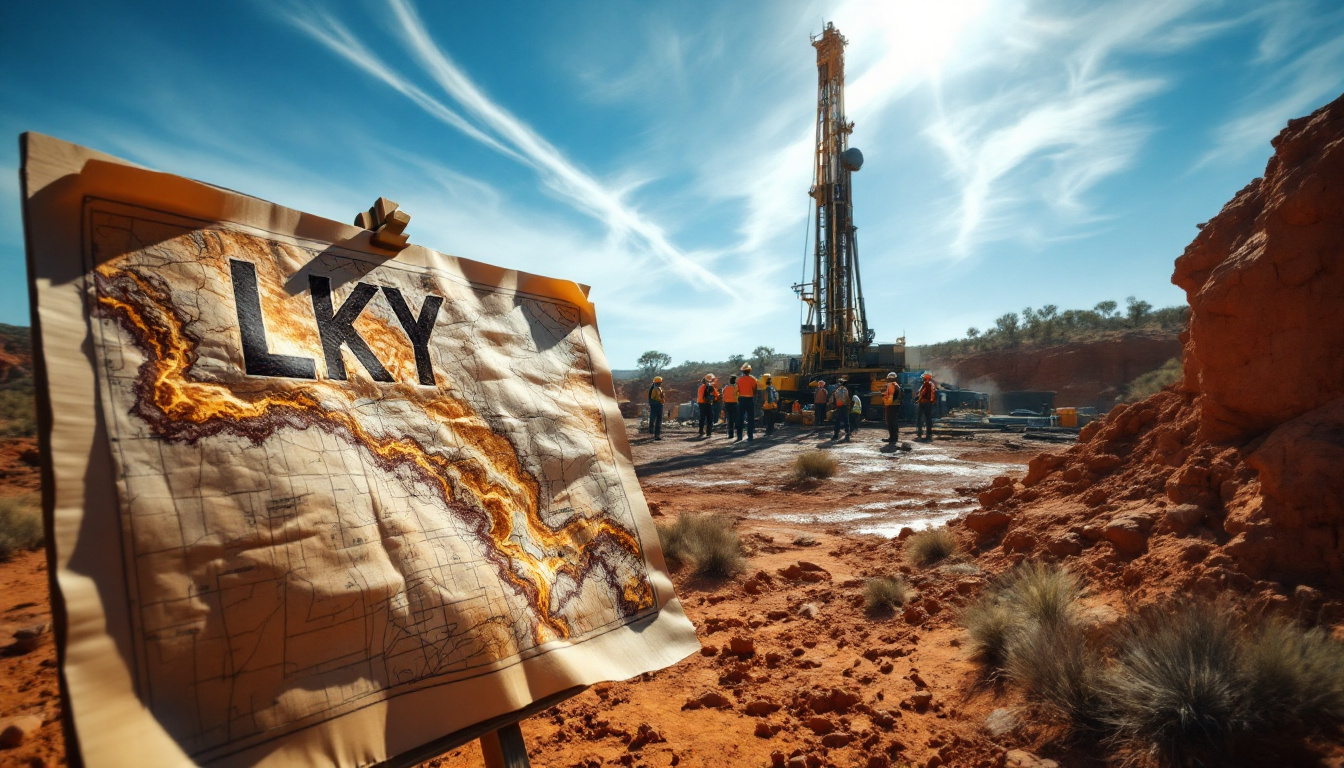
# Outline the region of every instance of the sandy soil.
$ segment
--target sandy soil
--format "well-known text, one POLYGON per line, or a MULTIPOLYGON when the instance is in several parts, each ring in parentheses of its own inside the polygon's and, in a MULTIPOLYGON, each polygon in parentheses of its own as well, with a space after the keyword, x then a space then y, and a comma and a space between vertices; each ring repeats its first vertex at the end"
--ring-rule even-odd
MULTIPOLYGON (((640 480, 658 521, 686 513, 712 512, 736 517, 749 557, 748 571, 731 581, 705 581, 674 573, 679 595, 702 640, 703 651, 660 673, 594 688, 522 724, 534 766, 771 766, 798 754, 807 765, 1000 766, 1008 747, 1021 747, 1084 763, 1049 746, 1050 733, 1025 724, 995 738, 984 728, 992 710, 1016 706, 1016 698, 985 684, 963 647, 954 612, 977 594, 988 577, 969 557, 929 570, 911 570, 901 559, 900 529, 937 524, 975 507, 974 492, 999 474, 1021 474, 1028 458, 1052 447, 999 436, 913 443, 908 451, 886 448, 880 428, 863 427, 850 443, 829 441, 830 433, 784 426, 773 438, 731 444, 726 438, 696 439, 693 430, 670 426, 659 443, 636 431, 631 421, 630 432, 640 480), (904 572, 921 595, 905 612, 870 617, 862 611, 862 585, 867 576, 904 572), (833 479, 797 485, 787 477, 794 457, 816 447, 832 452, 842 469, 833 479)), ((34 652, 0 658, 0 718, 38 712, 47 721, 36 737, 17 748, 0 752, 0 765, 63 765, 53 650, 49 634, 34 652)), ((20 627, 49 621, 44 556, 39 551, 0 565, 0 644, 20 627)), ((428 763, 432 767, 480 765, 480 751, 474 743, 428 763)), ((29 492, 36 487, 35 471, 20 469, 6 492, 29 492)))

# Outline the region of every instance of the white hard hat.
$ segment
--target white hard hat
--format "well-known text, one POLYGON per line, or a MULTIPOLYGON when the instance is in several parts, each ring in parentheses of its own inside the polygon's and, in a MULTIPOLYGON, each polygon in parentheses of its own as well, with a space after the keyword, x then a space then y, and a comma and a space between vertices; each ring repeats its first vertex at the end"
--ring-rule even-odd
POLYGON ((893 372, 889 372, 886 377, 889 380, 894 380, 898 378, 897 373, 893 372))

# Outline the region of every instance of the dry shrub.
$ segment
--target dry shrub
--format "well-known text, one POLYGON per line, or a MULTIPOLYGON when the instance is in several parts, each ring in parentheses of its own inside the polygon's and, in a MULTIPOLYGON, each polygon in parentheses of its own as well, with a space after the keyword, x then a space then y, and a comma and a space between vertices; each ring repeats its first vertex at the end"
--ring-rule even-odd
POLYGON ((1295 725, 1311 732, 1325 732, 1344 724, 1344 648, 1320 627, 1306 630, 1281 619, 1272 619, 1261 625, 1246 643, 1241 665, 1244 682, 1259 706, 1254 718, 1265 728, 1291 728, 1295 725))
POLYGON ((1102 701, 1102 681, 1106 666, 1102 656, 1089 645, 1080 627, 1070 620, 1051 625, 1029 620, 1008 635, 1005 669, 1008 679, 1022 687, 1031 698, 1081 730, 1096 730, 1102 701))
POLYGON ((961 619, 971 639, 971 649, 974 656, 994 668, 998 668, 1006 661, 1008 644, 1014 633, 1021 629, 1021 616, 1005 602, 989 595, 963 610, 961 619))
POLYGON ((746 564, 741 544, 731 519, 711 514, 689 514, 679 516, 672 524, 658 524, 657 529, 665 556, 671 561, 693 567, 695 575, 722 578, 730 577, 742 570, 746 564))
POLYGON ((0 499, 0 562, 6 561, 12 557, 15 552, 36 549, 42 546, 45 540, 42 522, 34 500, 31 496, 0 499))
POLYGON ((1303 750, 1304 736, 1336 736, 1344 725, 1344 646, 1319 628, 1307 630, 1280 619, 1267 619, 1253 626, 1230 601, 1178 601, 1146 608, 1131 616, 1109 642, 1089 642, 1078 621, 1077 600, 1083 591, 1077 579, 1063 569, 1027 563, 1009 573, 961 615, 976 655, 1023 689, 1029 699, 1080 732, 1103 738, 1111 751, 1125 756, 1130 764, 1166 766, 1259 765, 1268 757, 1303 750))
POLYGON ((901 576, 894 577, 879 577, 868 579, 863 588, 865 610, 871 615, 902 606, 914 596, 914 590, 901 576))
POLYGON ((1043 626, 1058 627, 1072 622, 1076 619, 1077 599, 1083 594, 1079 580, 1065 568, 1045 565, 1035 562, 1026 562, 1011 570, 1003 580, 999 590, 1001 597, 1016 607, 1018 612, 1028 619, 1043 626))
POLYGON ((905 559, 915 565, 925 567, 949 557, 957 551, 957 544, 952 532, 945 527, 920 531, 907 539, 903 549, 905 559))
POLYGON ((1283 754, 1308 735, 1335 734, 1344 723, 1344 645, 1330 639, 1321 628, 1307 630, 1280 619, 1269 619, 1252 628, 1229 601, 1181 602, 1145 609, 1128 622, 1115 664, 1107 676, 1104 692, 1109 702, 1107 717, 1117 743, 1160 766, 1253 765, 1266 755, 1283 754))
POLYGON ((993 667, 1007 667, 1010 675, 1029 689, 1051 690, 1051 700, 1065 701, 1074 698, 1062 696, 1062 692, 1078 688, 1074 683, 1083 672, 1073 670, 1069 679, 1057 679, 1052 671, 1035 669, 1038 664, 1051 662, 1050 647, 1063 643, 1082 640, 1076 621, 1077 611, 1076 602, 1082 591, 1078 580, 1065 569, 1027 562, 1008 572, 978 601, 962 612, 962 622, 970 635, 973 653, 993 667))
POLYGON ((1108 678, 1111 712, 1107 714, 1117 742, 1160 763, 1175 766, 1225 763, 1232 735, 1246 726, 1238 699, 1238 626, 1226 604, 1193 604, 1180 611, 1156 608, 1143 611, 1129 621, 1115 666, 1108 678))
POLYGON ((793 479, 799 481, 810 479, 825 479, 834 476, 838 470, 838 461, 824 450, 810 450, 801 454, 794 460, 793 479))

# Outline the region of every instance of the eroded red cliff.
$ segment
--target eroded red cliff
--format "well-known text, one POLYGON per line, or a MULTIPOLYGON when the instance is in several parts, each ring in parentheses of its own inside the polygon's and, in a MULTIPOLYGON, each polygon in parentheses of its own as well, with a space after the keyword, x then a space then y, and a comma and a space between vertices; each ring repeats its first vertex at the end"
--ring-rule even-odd
POLYGON ((1291 121, 1273 143, 1275 150, 1263 177, 1252 182, 1207 223, 1177 262, 1173 282, 1187 291, 1192 317, 1184 348, 1185 380, 1170 390, 1116 411, 1083 431, 1078 445, 1062 455, 1037 457, 1025 479, 1002 478, 982 496, 983 508, 964 522, 979 534, 984 548, 1000 547, 1007 553, 1078 559, 1082 568, 1113 576, 1131 587, 1165 576, 1167 589, 1203 591, 1231 587, 1260 592, 1269 603, 1310 598, 1310 585, 1344 586, 1344 96, 1307 117, 1291 121))

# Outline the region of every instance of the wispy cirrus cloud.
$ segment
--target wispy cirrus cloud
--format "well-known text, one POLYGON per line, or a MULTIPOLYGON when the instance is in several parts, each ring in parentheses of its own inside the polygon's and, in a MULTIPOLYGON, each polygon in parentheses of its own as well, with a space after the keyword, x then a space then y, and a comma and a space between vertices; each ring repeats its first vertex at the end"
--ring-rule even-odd
MULTIPOLYGON (((1299 52, 1285 63, 1280 60, 1292 53, 1286 30, 1288 23, 1274 23, 1267 28, 1261 46, 1262 58, 1256 64, 1271 69, 1261 86, 1245 98, 1236 115, 1215 130, 1213 147, 1200 157, 1194 167, 1199 168, 1221 160, 1237 159, 1265 146, 1284 126, 1289 119, 1307 113, 1338 94, 1344 86, 1344 36, 1334 37, 1302 48, 1303 37, 1297 37, 1299 52)), ((1344 35, 1344 13, 1335 13, 1335 30, 1344 35)), ((1304 36, 1307 30, 1298 29, 1304 36)))
POLYGON ((1095 185, 1129 167, 1156 125, 1139 114, 1140 107, 1172 86, 1168 77, 1131 71, 1117 62, 1139 51, 1148 56, 1173 54, 1232 27, 1232 22, 1205 23, 1187 18, 1199 8, 1193 0, 1103 6, 1083 16, 1057 18, 1022 7, 1005 20, 999 51, 985 51, 978 61, 935 82, 936 116, 925 133, 944 154, 958 187, 956 210, 946 223, 951 233, 950 255, 953 261, 971 257, 984 243, 1021 236, 1040 239, 1039 216, 1029 218, 1036 225, 1024 226, 1025 212, 1032 209, 1051 211, 1068 221, 1064 228, 1091 223, 1098 216, 1085 205, 1085 196, 1095 185), (1002 67, 1012 62, 1015 78, 990 96, 982 88, 967 88, 967 80, 993 81, 985 67, 1002 67))
POLYGON ((623 199, 613 188, 581 169, 538 132, 484 93, 435 41, 412 5, 406 0, 387 0, 397 36, 405 43, 424 74, 460 107, 460 112, 449 107, 385 63, 332 14, 317 8, 294 9, 287 15, 294 24, 336 54, 411 100, 427 113, 481 143, 536 170, 547 188, 608 227, 614 241, 634 240, 638 249, 656 258, 678 275, 699 287, 709 287, 736 298, 738 294, 726 282, 672 243, 663 229, 623 199))

